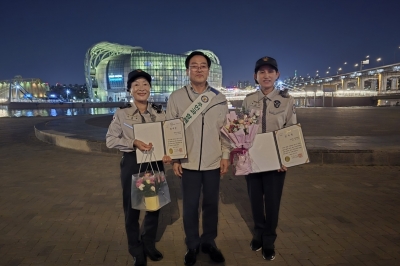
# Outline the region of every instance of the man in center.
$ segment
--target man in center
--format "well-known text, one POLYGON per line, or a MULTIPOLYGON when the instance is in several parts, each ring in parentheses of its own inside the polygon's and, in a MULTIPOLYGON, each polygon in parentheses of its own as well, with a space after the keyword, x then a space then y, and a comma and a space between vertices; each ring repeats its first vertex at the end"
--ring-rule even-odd
POLYGON ((207 79, 209 75, 211 60, 207 55, 200 51, 195 51, 188 55, 185 61, 186 72, 189 78, 189 84, 173 92, 169 98, 166 113, 166 119, 184 118, 188 156, 189 158, 172 162, 174 173, 181 178, 183 201, 183 221, 186 238, 187 251, 184 258, 185 265, 194 265, 201 245, 201 250, 209 255, 214 262, 221 263, 225 261, 224 257, 214 241, 217 235, 220 176, 228 172, 230 147, 229 140, 221 134, 221 128, 225 125, 228 109, 226 97, 217 90, 209 86, 207 79), (199 236, 199 201, 201 193, 203 193, 202 210, 203 235, 199 236))

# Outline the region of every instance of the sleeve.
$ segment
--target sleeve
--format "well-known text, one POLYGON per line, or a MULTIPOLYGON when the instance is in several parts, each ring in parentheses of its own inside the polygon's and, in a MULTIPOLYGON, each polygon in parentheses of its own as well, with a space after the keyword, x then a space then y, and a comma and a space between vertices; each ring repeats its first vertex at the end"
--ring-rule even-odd
MULTIPOLYGON (((230 141, 221 131, 220 133, 221 139, 221 143, 222 159, 229 159, 230 157, 230 152, 232 148, 230 142, 230 141)), ((224 126, 227 122, 227 114, 229 114, 229 110, 227 104, 225 106, 225 113, 224 126)))
POLYGON ((113 119, 108 129, 106 136, 106 146, 109 148, 116 148, 120 150, 132 150, 133 152, 133 145, 134 139, 130 139, 125 136, 124 136, 120 117, 120 113, 118 111, 114 114, 113 119))
POLYGON ((286 123, 286 127, 296 124, 297 124, 297 120, 296 109, 293 97, 290 97, 287 109, 286 123))
POLYGON ((166 120, 175 119, 175 118, 179 118, 180 115, 178 111, 177 106, 175 102, 175 98, 176 98, 174 93, 172 93, 169 98, 167 105, 166 114, 166 120))

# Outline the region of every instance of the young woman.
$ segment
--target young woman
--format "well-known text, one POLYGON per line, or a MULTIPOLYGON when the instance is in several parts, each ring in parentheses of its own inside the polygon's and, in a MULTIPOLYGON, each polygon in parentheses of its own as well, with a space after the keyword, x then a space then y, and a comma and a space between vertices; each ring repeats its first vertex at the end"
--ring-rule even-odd
MULTIPOLYGON (((161 260, 164 256, 155 248, 155 241, 158 224, 159 211, 147 212, 144 221, 143 231, 139 241, 139 220, 140 210, 132 209, 131 202, 131 192, 132 174, 137 174, 139 171, 139 165, 136 159, 135 149, 143 151, 152 149, 152 144, 143 142, 134 138, 133 124, 160 121, 165 121, 165 115, 159 106, 149 103, 148 99, 150 95, 151 83, 151 76, 147 73, 141 70, 134 70, 128 74, 127 89, 134 99, 133 103, 121 108, 116 111, 114 115, 106 136, 106 144, 108 148, 118 148, 123 154, 120 164, 121 171, 120 175, 123 192, 123 206, 125 217, 125 225, 128 241, 129 253, 134 257, 134 266, 146 265, 146 256, 155 261, 161 260)), ((163 163, 157 162, 153 162, 153 169, 157 169, 156 163, 161 171, 163 171, 163 163)), ((169 156, 163 156, 163 162, 170 162, 169 156)))
MULTIPOLYGON (((254 227, 253 238, 250 244, 251 249, 255 251, 262 249, 262 255, 265 260, 274 260, 275 256, 275 248, 274 243, 277 237, 276 230, 278 222, 279 208, 287 168, 283 165, 282 168, 276 171, 253 173, 246 176, 248 190, 254 222, 254 227)), ((275 82, 279 77, 278 65, 275 59, 268 57, 263 57, 256 62, 254 73, 254 78, 256 82, 260 86, 260 90, 246 96, 243 102, 243 107, 246 112, 250 112, 253 109, 262 111, 262 121, 258 133, 262 133, 271 132, 297 123, 294 100, 286 91, 281 91, 274 87, 275 82)))

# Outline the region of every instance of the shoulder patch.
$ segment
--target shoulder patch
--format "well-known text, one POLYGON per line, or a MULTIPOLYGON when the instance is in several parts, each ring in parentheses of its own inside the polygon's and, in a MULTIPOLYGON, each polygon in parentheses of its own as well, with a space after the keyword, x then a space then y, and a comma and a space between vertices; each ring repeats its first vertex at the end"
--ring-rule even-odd
POLYGON ((210 90, 211 91, 217 95, 220 93, 219 91, 211 87, 210 90))
POLYGON ((131 104, 126 104, 128 105, 122 106, 121 105, 120 109, 123 109, 132 107, 131 104))
POLYGON ((156 110, 157 113, 162 113, 162 105, 157 105, 153 103, 152 102, 151 107, 156 110))
POLYGON ((280 90, 279 93, 280 96, 284 98, 289 98, 290 95, 289 94, 288 89, 283 89, 285 90, 280 90))

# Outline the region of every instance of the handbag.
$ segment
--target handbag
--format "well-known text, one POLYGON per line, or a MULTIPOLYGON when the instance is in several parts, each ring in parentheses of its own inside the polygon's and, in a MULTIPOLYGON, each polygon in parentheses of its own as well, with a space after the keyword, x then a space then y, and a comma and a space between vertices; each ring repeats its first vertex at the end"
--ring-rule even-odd
POLYGON ((157 167, 157 171, 154 170, 151 163, 153 155, 156 162, 155 154, 151 151, 143 155, 139 168, 139 174, 132 174, 131 199, 131 204, 133 209, 151 211, 156 211, 158 210, 170 202, 171 202, 169 189, 167 181, 164 172, 159 170, 158 164, 156 163, 157 167), (143 172, 141 172, 143 161, 146 161, 148 156, 150 156, 150 160, 147 164, 146 170, 143 172), (151 169, 148 171, 149 165, 151 169))

